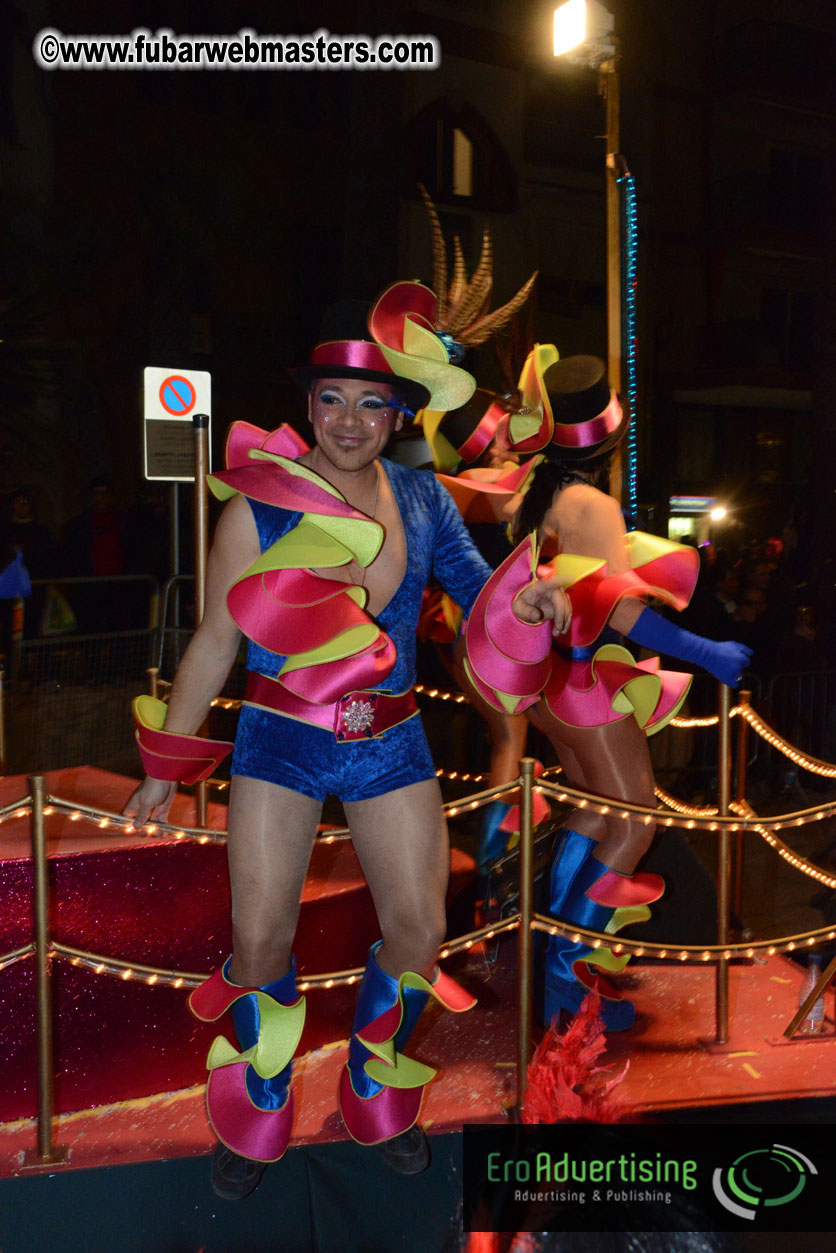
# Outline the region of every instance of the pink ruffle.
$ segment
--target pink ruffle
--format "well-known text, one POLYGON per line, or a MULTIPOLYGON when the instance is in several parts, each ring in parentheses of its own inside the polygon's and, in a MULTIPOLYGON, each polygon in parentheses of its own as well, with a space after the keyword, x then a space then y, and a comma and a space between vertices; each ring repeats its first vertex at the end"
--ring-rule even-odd
POLYGON ((228 431, 225 452, 225 464, 228 470, 250 464, 249 454, 251 449, 258 449, 283 456, 291 460, 295 460, 309 450, 309 444, 288 424, 283 424, 271 432, 245 421, 240 420, 232 423, 228 431))
POLYGON ((519 698, 518 712, 534 703, 545 685, 549 673, 552 625, 549 620, 536 624, 523 623, 513 612, 513 603, 516 596, 531 580, 531 541, 526 538, 496 570, 477 597, 466 627, 467 660, 476 686, 494 708, 504 709, 494 692, 498 691, 519 698))
POLYGON ((252 1103, 246 1088, 247 1061, 218 1067, 211 1071, 207 1084, 206 1101, 208 1118, 217 1138, 235 1153, 258 1161, 271 1162, 278 1161, 284 1154, 288 1146, 292 1130, 294 1107, 292 1085, 289 1090, 285 1103, 280 1110, 261 1110, 252 1103))
POLYGON ((339 700, 345 694, 355 690, 360 691, 379 686, 393 670, 397 657, 396 646, 389 636, 381 631, 378 637, 365 649, 346 658, 300 668, 286 673, 280 671, 280 682, 293 693, 311 701, 326 704, 339 700))
POLYGON ((347 583, 317 575, 305 569, 291 568, 257 574, 241 580, 230 589, 227 599, 230 614, 247 637, 275 654, 286 656, 316 648, 353 627, 368 624, 371 619, 349 594, 347 583))
POLYGON ((294 512, 308 513, 370 521, 366 515, 354 509, 343 500, 333 495, 302 475, 294 474, 274 461, 250 461, 245 465, 215 473, 211 477, 240 493, 258 501, 294 512))
POLYGON ((190 993, 187 1003, 191 1013, 202 1021, 216 1021, 240 997, 262 990, 255 987, 234 984, 223 975, 223 966, 214 971, 210 977, 190 993))
POLYGON ((407 318, 431 331, 434 330, 437 307, 436 295, 428 288, 414 282, 405 281, 391 284, 376 302, 369 316, 369 329, 373 339, 389 348, 404 352, 404 328, 407 318))
POLYGON ((616 697, 637 679, 655 678, 658 685, 655 706, 642 728, 649 734, 662 727, 682 704, 692 681, 690 673, 659 670, 658 658, 632 664, 606 659, 598 659, 597 653, 590 660, 572 660, 554 649, 552 670, 542 695, 554 716, 568 725, 579 727, 595 727, 618 721, 632 715, 632 711, 620 711, 613 708, 616 697))
MULTIPOLYGON (((572 605, 572 622, 567 637, 570 646, 581 647, 590 645, 599 637, 619 602, 627 596, 637 599, 656 598, 680 610, 687 605, 693 590, 698 572, 698 556, 695 550, 683 547, 617 575, 607 575, 604 567, 584 577, 567 589, 572 605)), ((546 565, 538 572, 545 576, 552 572, 546 565)))
POLYGON ((346 1065, 341 1072, 339 1092, 340 1109, 346 1128, 354 1140, 365 1145, 376 1144, 402 1133, 414 1125, 418 1117, 424 1090, 423 1086, 404 1089, 384 1087, 374 1096, 367 1098, 359 1098, 352 1087, 349 1069, 346 1065))

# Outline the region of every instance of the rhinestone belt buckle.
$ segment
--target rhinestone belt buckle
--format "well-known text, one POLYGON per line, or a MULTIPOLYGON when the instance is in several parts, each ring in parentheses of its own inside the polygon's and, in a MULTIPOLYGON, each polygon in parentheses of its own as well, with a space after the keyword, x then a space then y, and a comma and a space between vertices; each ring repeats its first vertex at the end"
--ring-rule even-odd
POLYGON ((338 740, 356 740, 372 737, 376 711, 377 693, 353 692, 342 698, 337 705, 335 724, 335 735, 338 740))

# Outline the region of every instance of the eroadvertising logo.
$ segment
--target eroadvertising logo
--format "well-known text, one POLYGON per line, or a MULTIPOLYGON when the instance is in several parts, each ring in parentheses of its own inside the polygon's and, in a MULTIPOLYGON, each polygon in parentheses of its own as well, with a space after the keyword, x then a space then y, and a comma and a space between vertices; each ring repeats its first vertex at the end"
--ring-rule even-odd
POLYGON ((714 1195, 727 1210, 741 1218, 754 1221, 760 1207, 777 1207, 787 1205, 801 1196, 809 1177, 817 1175, 818 1171, 810 1158, 796 1149, 783 1144, 774 1143, 768 1148, 761 1148, 742 1153, 726 1169, 716 1168, 712 1179, 714 1195))
POLYGON ((775 1230, 828 1231, 832 1220, 823 1181, 833 1175, 834 1154, 827 1125, 794 1125, 785 1131, 774 1126, 740 1125, 559 1124, 530 1126, 473 1126, 464 1128, 464 1218, 467 1231, 646 1231, 775 1230))

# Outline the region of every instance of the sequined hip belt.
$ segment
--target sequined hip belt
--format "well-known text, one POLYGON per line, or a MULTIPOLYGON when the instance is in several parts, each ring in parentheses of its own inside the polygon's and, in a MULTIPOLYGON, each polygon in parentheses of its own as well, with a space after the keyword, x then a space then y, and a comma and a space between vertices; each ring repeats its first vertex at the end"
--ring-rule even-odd
POLYGON ((265 675, 252 672, 248 676, 244 703, 264 708, 331 731, 339 742, 348 742, 375 738, 418 713, 418 705, 412 689, 396 694, 373 690, 351 691, 335 703, 323 704, 312 702, 290 691, 279 682, 265 675))

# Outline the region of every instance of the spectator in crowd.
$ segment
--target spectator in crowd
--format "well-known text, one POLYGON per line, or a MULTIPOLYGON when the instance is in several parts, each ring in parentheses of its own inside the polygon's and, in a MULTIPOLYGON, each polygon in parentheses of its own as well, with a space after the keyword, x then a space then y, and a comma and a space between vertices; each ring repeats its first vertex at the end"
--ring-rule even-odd
MULTIPOLYGON (((40 580, 52 578, 57 574, 59 567, 59 546, 57 538, 50 528, 38 520, 36 494, 31 488, 20 487, 9 496, 4 509, 4 531, 8 543, 14 551, 19 554, 31 579, 40 580)), ((46 587, 36 585, 26 603, 24 618, 24 636, 29 639, 39 634, 44 610, 46 587)))
POLYGON ((696 588, 690 604, 682 613, 681 620, 686 628, 713 638, 733 635, 732 622, 741 590, 741 576, 739 567, 729 554, 717 553, 712 561, 706 556, 708 549, 700 548, 700 571, 696 588))
POLYGON ((62 567, 64 575, 89 578, 89 583, 70 587, 68 594, 81 632, 121 630, 128 622, 127 602, 124 585, 100 582, 105 578, 125 574, 129 567, 130 541, 126 514, 118 508, 112 483, 104 476, 90 482, 88 508, 67 523, 64 535, 62 567))
POLYGON ((820 640, 816 612, 810 604, 802 604, 795 607, 791 626, 780 643, 778 663, 780 672, 807 672, 829 669, 827 653, 820 640))

